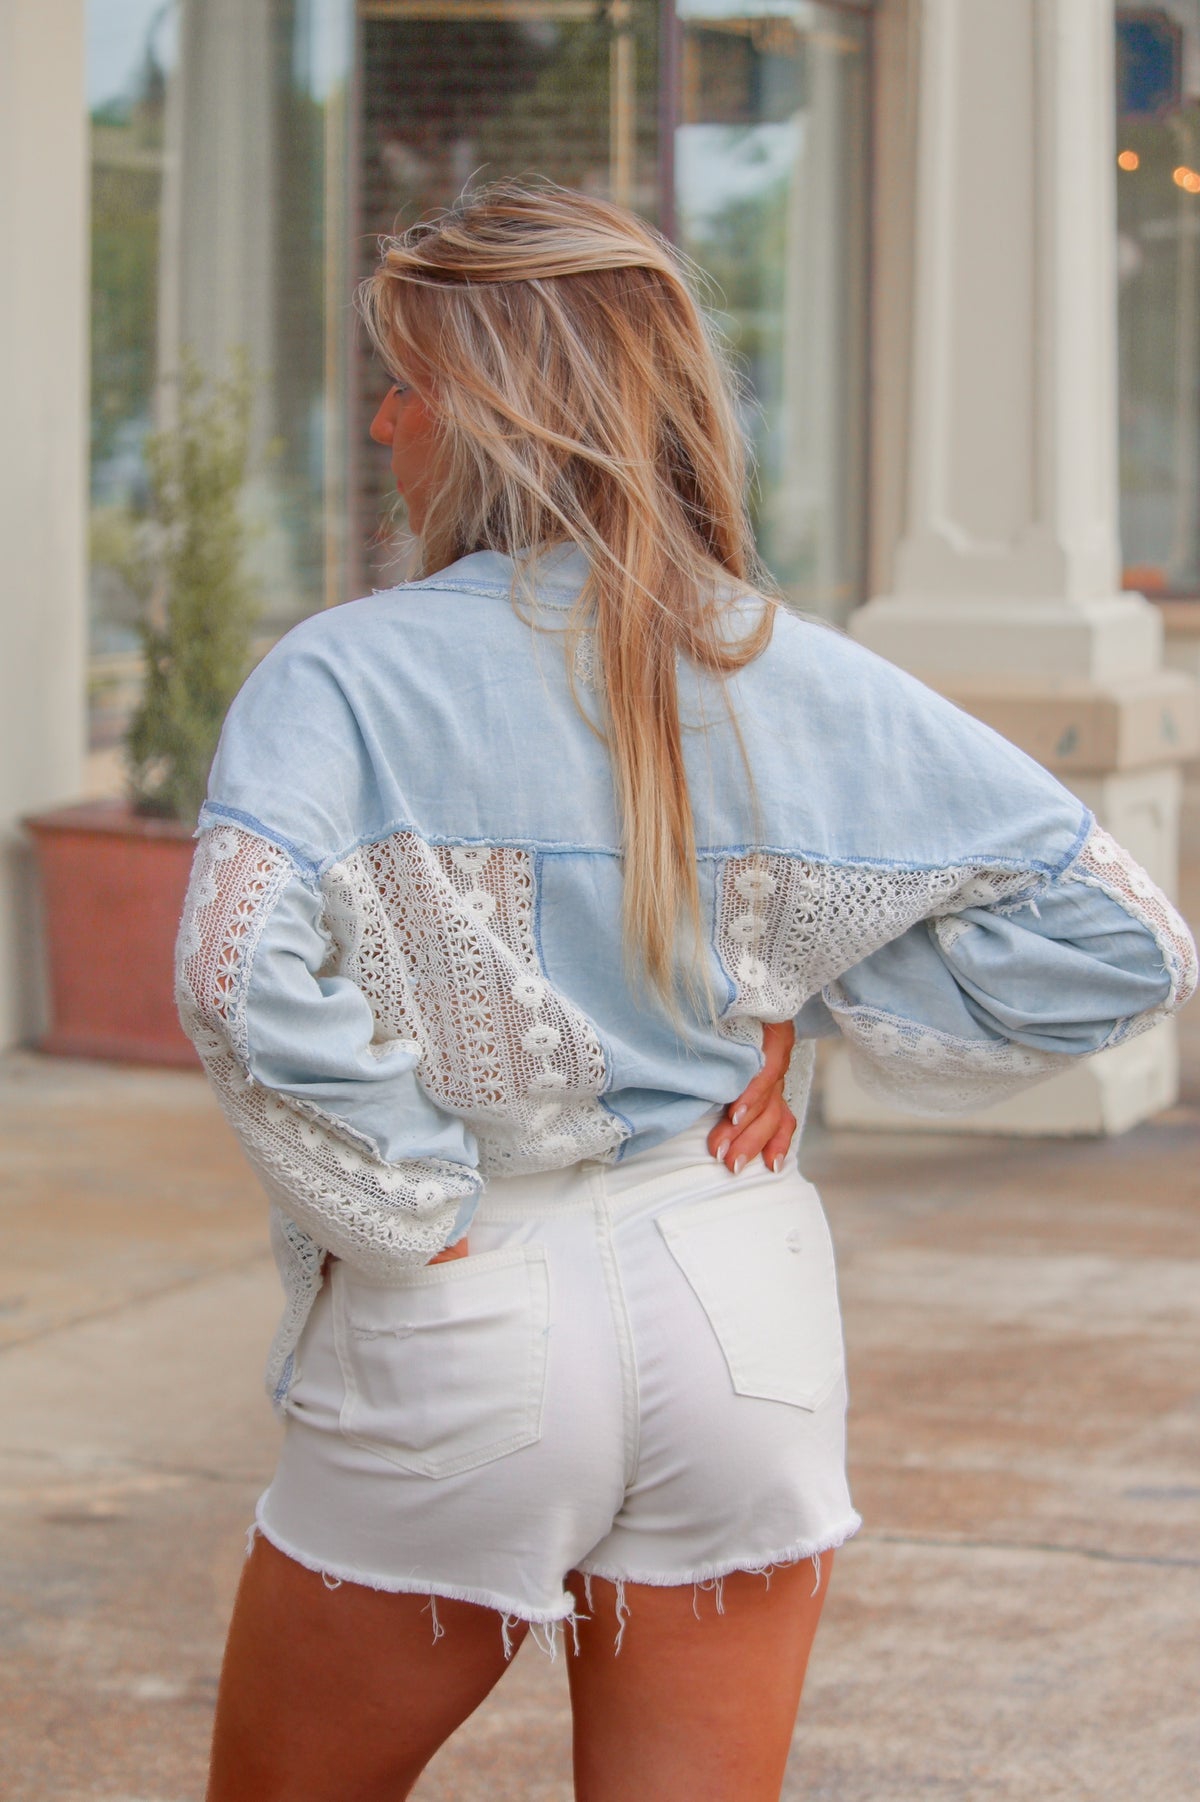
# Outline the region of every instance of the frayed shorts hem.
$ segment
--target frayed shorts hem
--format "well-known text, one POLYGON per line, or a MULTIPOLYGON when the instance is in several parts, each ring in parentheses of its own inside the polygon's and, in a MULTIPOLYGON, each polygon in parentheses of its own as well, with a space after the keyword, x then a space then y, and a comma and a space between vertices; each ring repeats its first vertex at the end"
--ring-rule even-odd
MULTIPOLYGON (((541 1610, 495 1591, 433 1580, 375 1575, 306 1553, 278 1533, 265 1519, 261 1500, 248 1536, 248 1549, 258 1533, 287 1558, 320 1575, 331 1588, 349 1583, 381 1592, 423 1595, 435 1599, 460 1601, 494 1610, 508 1622, 551 1628, 575 1621, 579 1601, 568 1591, 556 1607, 541 1610)), ((862 1526, 861 1516, 854 1512, 845 1522, 813 1539, 793 1542, 783 1549, 758 1555, 749 1554, 679 1572, 622 1570, 583 1558, 574 1566, 585 1579, 601 1579, 618 1587, 623 1605, 625 1587, 630 1584, 664 1588, 712 1585, 737 1572, 767 1576, 775 1569, 818 1558, 843 1546, 862 1526)))
POLYGON ((549 1609, 538 1609, 494 1591, 432 1580, 374 1575, 349 1566, 316 1557, 294 1545, 276 1531, 264 1518, 261 1503, 248 1537, 250 1544, 257 1532, 287 1558, 322 1576, 330 1588, 349 1583, 381 1592, 421 1595, 436 1599, 460 1601, 491 1609, 512 1622, 522 1622, 534 1626, 551 1626, 571 1619, 576 1610, 575 1599, 568 1593, 559 1605, 549 1609))
POLYGON ((677 1572, 621 1570, 584 1558, 576 1567, 583 1576, 601 1579, 619 1585, 633 1584, 655 1587, 685 1587, 712 1583, 736 1573, 765 1574, 775 1568, 806 1561, 838 1549, 857 1533, 862 1525, 862 1517, 855 1512, 835 1528, 810 1540, 794 1542, 785 1549, 757 1556, 748 1555, 677 1572))

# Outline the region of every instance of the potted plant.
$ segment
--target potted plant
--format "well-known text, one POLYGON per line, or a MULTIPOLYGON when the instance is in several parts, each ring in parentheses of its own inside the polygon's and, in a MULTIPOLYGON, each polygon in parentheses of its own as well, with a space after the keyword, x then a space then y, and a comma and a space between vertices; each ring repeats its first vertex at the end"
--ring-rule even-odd
POLYGON ((121 572, 138 602, 145 685, 125 735, 128 798, 63 807, 29 818, 41 884, 49 972, 50 1024, 40 1048, 59 1054, 184 1065, 198 1061, 178 1023, 173 996, 173 946, 191 864, 192 836, 224 715, 250 667, 257 595, 245 569, 246 532, 241 503, 248 468, 251 385, 244 362, 222 381, 209 384, 190 360, 180 381, 177 419, 146 442, 150 516, 129 529, 121 572))

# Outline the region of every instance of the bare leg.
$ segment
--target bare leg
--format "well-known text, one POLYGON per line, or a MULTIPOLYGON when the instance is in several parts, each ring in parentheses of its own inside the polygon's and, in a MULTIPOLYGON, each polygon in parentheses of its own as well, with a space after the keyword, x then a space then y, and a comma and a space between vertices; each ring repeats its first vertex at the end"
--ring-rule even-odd
POLYGON ((832 1553, 825 1553, 815 1596, 812 1562, 776 1569, 768 1587, 763 1577, 739 1572, 722 1580, 723 1614, 711 1590, 698 1592, 695 1616, 693 1586, 665 1588, 628 1584, 624 1595, 628 1610, 620 1652, 615 1654, 615 1586, 593 1578, 594 1619, 580 1622, 580 1653, 569 1660, 577 1802, 778 1802, 807 1663, 828 1584, 832 1553))
MULTIPOLYGON (((435 1641, 429 1597, 381 1592, 347 1582, 333 1588, 259 1536, 247 1561, 230 1626, 218 1698, 208 1802, 402 1802, 432 1755, 485 1698, 506 1669, 500 1617, 490 1609, 439 1598, 435 1607, 443 1635, 435 1641)), ((528 1629, 513 1626, 514 1648, 528 1629)))

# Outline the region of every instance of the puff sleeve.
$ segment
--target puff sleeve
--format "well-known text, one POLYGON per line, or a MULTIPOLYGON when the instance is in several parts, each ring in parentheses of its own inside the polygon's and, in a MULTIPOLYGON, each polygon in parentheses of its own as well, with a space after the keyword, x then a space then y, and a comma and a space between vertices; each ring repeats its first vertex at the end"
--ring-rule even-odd
POLYGON ((1092 821, 1075 856, 1057 873, 1001 900, 965 905, 920 921, 829 982, 801 1011, 797 1027, 813 1036, 838 1030, 848 1043, 854 1073, 864 1089, 905 1110, 931 1114, 956 1113, 987 1104, 1058 1071, 1073 1059, 1123 1042, 1180 1008, 1197 987, 1197 955, 1191 934, 1176 909, 1128 853, 1092 821))
POLYGON ((369 1002, 357 984, 337 972, 320 889, 281 845, 235 825, 209 825, 200 835, 177 948, 177 995, 182 1022, 195 1043, 221 1105, 256 1172, 287 1223, 294 1254, 331 1252, 364 1272, 388 1273, 423 1263, 464 1233, 482 1183, 474 1140, 463 1124, 432 1101, 417 1078, 422 1048, 413 1040, 381 1036, 369 1002))

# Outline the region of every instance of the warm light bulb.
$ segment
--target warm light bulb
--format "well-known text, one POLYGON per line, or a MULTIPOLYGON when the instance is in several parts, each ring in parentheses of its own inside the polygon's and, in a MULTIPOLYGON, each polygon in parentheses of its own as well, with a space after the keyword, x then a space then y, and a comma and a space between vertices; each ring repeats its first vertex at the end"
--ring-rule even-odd
POLYGON ((1187 190, 1196 173, 1185 165, 1179 165, 1173 171, 1172 178, 1175 184, 1187 190))
POLYGON ((1120 168, 1125 171, 1136 171, 1140 165, 1140 158, 1138 153, 1131 149, 1125 149, 1118 154, 1117 161, 1120 168))

